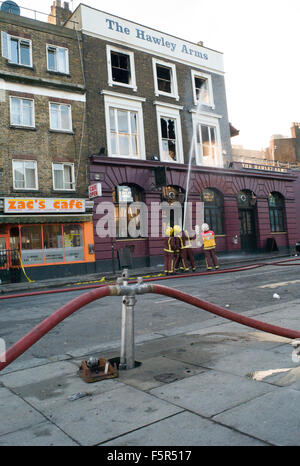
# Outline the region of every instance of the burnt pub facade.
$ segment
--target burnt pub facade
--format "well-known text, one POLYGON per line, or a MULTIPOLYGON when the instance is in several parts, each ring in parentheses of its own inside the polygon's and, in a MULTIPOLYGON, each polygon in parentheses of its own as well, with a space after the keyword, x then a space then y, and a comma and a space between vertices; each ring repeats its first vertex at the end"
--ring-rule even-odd
POLYGON ((232 163, 231 148, 231 126, 228 119, 222 53, 203 47, 203 43, 194 44, 80 4, 71 17, 82 33, 83 53, 87 92, 87 112, 90 165, 90 184, 101 183, 102 195, 94 200, 94 216, 95 254, 103 269, 111 267, 112 257, 122 257, 122 252, 128 250, 135 266, 161 264, 165 223, 162 215, 159 219, 161 236, 153 237, 148 225, 148 236, 142 230, 139 237, 132 238, 127 233, 104 238, 97 235, 97 225, 103 216, 103 211, 100 207, 103 202, 114 202, 116 224, 132 220, 135 216, 130 207, 131 202, 145 202, 150 213, 153 204, 165 201, 169 203, 189 201, 196 207, 198 201, 204 202, 205 221, 216 231, 218 252, 266 250, 272 243, 278 249, 289 249, 296 241, 295 204, 293 184, 295 179, 293 173, 270 166, 232 163), (192 170, 188 176, 189 164, 192 170))

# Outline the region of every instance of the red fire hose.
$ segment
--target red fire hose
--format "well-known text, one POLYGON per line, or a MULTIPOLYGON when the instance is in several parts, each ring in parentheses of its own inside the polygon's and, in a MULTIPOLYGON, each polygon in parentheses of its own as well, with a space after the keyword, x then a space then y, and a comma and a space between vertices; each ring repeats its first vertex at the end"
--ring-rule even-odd
MULTIPOLYGON (((43 321, 10 348, 6 352, 4 355, 0 355, 0 365, 0 371, 10 364, 53 328, 66 318, 82 307, 98 299, 108 296, 113 296, 122 294, 122 288, 115 286, 104 286, 80 296, 69 302, 43 321)), ((154 285, 147 285, 146 293, 153 293, 167 296, 185 302, 194 306, 238 323, 260 330, 292 339, 300 338, 300 332, 272 325, 244 316, 238 314, 180 291, 160 285, 152 284, 154 285)))

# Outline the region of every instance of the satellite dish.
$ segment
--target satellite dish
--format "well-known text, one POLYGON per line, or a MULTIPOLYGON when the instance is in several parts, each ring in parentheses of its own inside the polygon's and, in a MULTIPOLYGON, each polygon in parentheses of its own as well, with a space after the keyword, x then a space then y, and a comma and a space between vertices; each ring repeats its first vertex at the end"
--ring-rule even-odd
POLYGON ((2 11, 13 14, 20 15, 20 7, 14 2, 10 0, 9 0, 2 2, 1 11, 2 11))

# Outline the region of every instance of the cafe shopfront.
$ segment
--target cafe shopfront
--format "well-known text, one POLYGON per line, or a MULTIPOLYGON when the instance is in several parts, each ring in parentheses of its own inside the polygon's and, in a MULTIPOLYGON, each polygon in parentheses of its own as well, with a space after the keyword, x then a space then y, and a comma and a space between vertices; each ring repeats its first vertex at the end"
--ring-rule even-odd
POLYGON ((38 198, 6 198, 2 199, 0 206, 2 212, 0 216, 0 271, 5 281, 5 271, 10 270, 10 272, 17 268, 24 272, 20 274, 20 279, 25 280, 27 274, 32 280, 92 272, 95 261, 92 213, 89 213, 91 202, 84 199, 38 198))

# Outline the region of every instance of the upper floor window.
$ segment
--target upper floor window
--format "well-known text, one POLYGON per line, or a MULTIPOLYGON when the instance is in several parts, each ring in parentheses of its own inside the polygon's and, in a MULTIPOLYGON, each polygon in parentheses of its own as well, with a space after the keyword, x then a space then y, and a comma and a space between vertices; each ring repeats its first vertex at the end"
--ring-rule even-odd
POLYGON ((108 152, 109 156, 137 158, 144 159, 145 157, 145 148, 143 122, 142 106, 140 101, 121 99, 110 96, 105 96, 105 110, 106 118, 107 138, 108 152))
POLYGON ((16 126, 33 127, 35 126, 34 105, 34 100, 16 97, 10 97, 10 124, 16 126))
POLYGON ((269 206, 270 225, 271 227, 271 232, 285 232, 285 205, 284 198, 281 194, 276 192, 273 192, 269 194, 268 202, 269 206))
POLYGON ((37 162, 35 161, 17 160, 13 160, 12 165, 13 163, 13 185, 14 189, 31 190, 38 190, 37 166, 37 162))
POLYGON ((158 131, 159 137, 160 159, 161 161, 183 163, 183 152, 182 143, 181 128, 180 115, 179 110, 171 108, 157 106, 158 131))
POLYGON ((135 75, 134 56, 133 52, 128 52, 122 49, 119 49, 111 46, 107 46, 107 52, 108 74, 108 83, 110 86, 117 85, 131 88, 135 91, 137 90, 136 83, 135 75))
POLYGON ((31 40, 20 37, 12 36, 2 31, 1 34, 1 40, 2 56, 7 59, 11 63, 19 65, 31 67, 32 65, 32 44, 31 40))
POLYGON ((72 120, 71 105, 66 104, 62 104, 50 102, 50 129, 59 131, 72 132, 72 120))
POLYGON ((212 83, 211 76, 197 71, 192 70, 192 80, 193 88, 194 104, 196 105, 201 104, 209 106, 214 108, 214 104, 212 88, 212 83))
POLYGON ((169 63, 158 60, 153 57, 153 69, 154 75, 155 95, 163 95, 176 98, 176 100, 179 100, 177 84, 176 72, 176 68, 174 64, 169 63))
POLYGON ((214 117, 210 117, 202 115, 198 115, 197 112, 193 113, 194 129, 194 135, 196 158, 197 164, 202 166, 221 167, 223 166, 220 131, 218 118, 214 117))
POLYGON ((75 191, 75 181, 74 168, 74 164, 62 163, 52 163, 53 173, 53 186, 54 190, 58 190, 75 191))
POLYGON ((68 49, 61 47, 49 45, 47 45, 47 67, 48 71, 52 71, 60 73, 68 74, 69 72, 69 66, 68 49))

